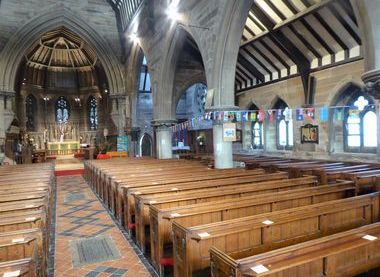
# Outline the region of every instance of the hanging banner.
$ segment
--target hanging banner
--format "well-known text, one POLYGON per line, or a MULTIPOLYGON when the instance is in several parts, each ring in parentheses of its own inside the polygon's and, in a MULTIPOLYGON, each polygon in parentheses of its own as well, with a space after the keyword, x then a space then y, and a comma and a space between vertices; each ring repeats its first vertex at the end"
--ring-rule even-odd
POLYGON ((128 152, 128 136, 118 136, 117 139, 117 152, 128 152))
POLYGON ((286 120, 287 122, 292 120, 292 110, 288 108, 287 107, 284 111, 285 122, 286 120))
POLYGON ((342 121, 343 119, 343 112, 341 108, 336 108, 334 112, 334 117, 336 121, 342 121))
POLYGON ((301 107, 300 109, 296 109, 296 120, 299 121, 303 121, 304 119, 303 110, 301 107))
POLYGON ((276 120, 277 119, 279 121, 282 119, 283 113, 282 109, 281 109, 277 110, 276 120))
POLYGON ((236 113, 236 120, 237 122, 241 122, 242 120, 241 112, 239 111, 237 112, 236 113))
POLYGON ((247 122, 248 120, 248 113, 249 112, 246 111, 242 112, 242 120, 243 122, 247 122))
POLYGON ((231 142, 236 141, 236 123, 224 123, 223 126, 223 141, 227 142, 231 142))
POLYGON ((323 122, 327 122, 328 120, 329 112, 328 107, 322 107, 322 109, 321 107, 319 111, 320 121, 323 122))
POLYGON ((257 117, 257 116, 256 112, 251 112, 250 117, 250 121, 251 121, 255 122, 257 117))
POLYGON ((306 119, 309 120, 314 120, 314 108, 307 108, 306 111, 306 119))
POLYGON ((270 123, 273 123, 275 115, 275 110, 268 110, 268 114, 270 123))

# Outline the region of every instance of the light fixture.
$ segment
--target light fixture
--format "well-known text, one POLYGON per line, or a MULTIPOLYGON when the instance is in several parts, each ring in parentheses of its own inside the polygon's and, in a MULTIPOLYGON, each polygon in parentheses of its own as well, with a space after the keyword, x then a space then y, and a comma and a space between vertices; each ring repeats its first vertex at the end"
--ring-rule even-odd
POLYGON ((139 43, 139 39, 136 32, 132 32, 134 33, 131 33, 129 37, 131 41, 135 43, 139 43))
POLYGON ((48 96, 44 96, 43 99, 45 102, 49 101, 50 99, 48 96))
POLYGON ((180 15, 178 12, 178 8, 179 0, 172 0, 168 7, 168 8, 166 12, 167 16, 173 21, 177 21, 180 20, 181 16, 180 15))

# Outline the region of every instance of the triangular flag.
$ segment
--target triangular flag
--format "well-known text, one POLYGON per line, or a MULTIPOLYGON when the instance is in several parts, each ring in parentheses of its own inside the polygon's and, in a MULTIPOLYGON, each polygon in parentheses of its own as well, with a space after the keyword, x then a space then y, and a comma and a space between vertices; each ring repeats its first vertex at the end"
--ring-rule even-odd
POLYGON ((328 119, 329 112, 327 107, 324 107, 320 108, 319 112, 320 120, 321 122, 325 122, 329 120, 328 119))
POLYGON ((306 109, 306 119, 309 120, 313 120, 314 118, 314 108, 310 108, 312 107, 306 109))
POLYGON ((303 109, 301 108, 297 109, 296 110, 296 120, 298 121, 302 121, 304 120, 303 109))

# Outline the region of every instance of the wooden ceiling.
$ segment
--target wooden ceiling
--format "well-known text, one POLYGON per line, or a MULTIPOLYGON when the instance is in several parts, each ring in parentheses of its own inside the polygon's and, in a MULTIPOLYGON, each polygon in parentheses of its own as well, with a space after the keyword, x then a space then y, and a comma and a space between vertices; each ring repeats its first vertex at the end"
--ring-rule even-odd
POLYGON ((62 27, 47 33, 41 37, 39 41, 29 52, 26 56, 27 66, 38 69, 46 68, 50 71, 92 71, 97 61, 97 57, 94 51, 79 37, 62 27))
POLYGON ((242 37, 235 77, 236 91, 242 91, 270 82, 293 76, 300 75, 306 77, 313 70, 361 57, 361 40, 356 19, 349 1, 345 0, 255 0, 249 12, 242 37))

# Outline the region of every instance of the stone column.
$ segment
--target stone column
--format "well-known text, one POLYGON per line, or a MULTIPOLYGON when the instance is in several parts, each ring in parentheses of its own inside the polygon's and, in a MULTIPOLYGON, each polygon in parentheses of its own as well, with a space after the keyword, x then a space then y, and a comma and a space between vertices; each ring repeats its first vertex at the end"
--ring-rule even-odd
POLYGON ((4 150, 5 144, 5 95, 0 92, 0 163, 1 165, 5 157, 5 148, 4 150))
MULTIPOLYGON (((213 143, 215 168, 220 169, 233 168, 233 151, 232 142, 225 142, 223 139, 223 121, 214 121, 213 128, 213 143)), ((219 107, 215 106, 208 111, 234 111, 238 110, 238 107, 232 106, 223 106, 219 107)))
POLYGON ((155 129, 156 135, 156 154, 158 159, 170 159, 173 157, 172 152, 172 132, 170 128, 171 126, 175 124, 176 120, 154 120, 152 123, 155 129))
POLYGON ((244 150, 248 150, 248 151, 252 150, 252 121, 242 122, 242 145, 244 150))
POLYGON ((124 135, 124 131, 126 120, 126 97, 123 95, 112 95, 111 97, 112 109, 111 113, 111 117, 117 129, 117 133, 119 137, 124 135))

